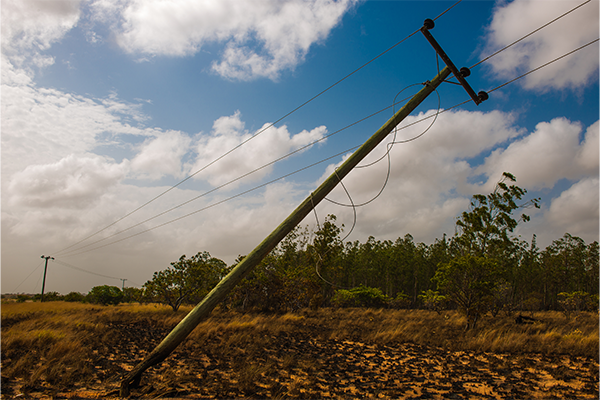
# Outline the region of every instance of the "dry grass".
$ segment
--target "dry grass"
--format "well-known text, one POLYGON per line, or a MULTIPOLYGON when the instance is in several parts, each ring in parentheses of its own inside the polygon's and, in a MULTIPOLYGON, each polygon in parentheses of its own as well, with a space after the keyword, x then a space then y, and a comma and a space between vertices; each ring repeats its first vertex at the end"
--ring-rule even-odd
MULTIPOLYGON (((229 397, 238 394, 268 393, 269 397, 302 397, 307 395, 306 388, 320 385, 317 375, 322 362, 304 354, 302 348, 320 342, 393 346, 403 342, 455 352, 466 351, 521 354, 534 353, 549 355, 567 354, 589 358, 597 363, 599 348, 598 314, 582 313, 568 320, 559 312, 538 313, 534 324, 518 325, 509 317, 484 317, 476 330, 464 332, 465 318, 453 310, 440 315, 434 312, 418 310, 322 309, 283 314, 241 314, 229 311, 216 311, 193 331, 189 339, 176 352, 181 352, 181 360, 196 357, 195 362, 221 371, 236 371, 227 375, 223 372, 216 375, 206 371, 200 374, 185 366, 159 368, 156 385, 163 383, 166 388, 175 380, 182 388, 189 383, 211 379, 219 382, 220 391, 217 397, 229 397), (286 387, 280 386, 282 381, 288 382, 286 387)), ((119 375, 140 361, 189 311, 189 306, 174 314, 169 306, 128 304, 104 307, 75 303, 51 302, 47 303, 11 303, 2 305, 2 385, 18 382, 23 392, 45 387, 50 395, 99 382, 118 382, 119 375)))

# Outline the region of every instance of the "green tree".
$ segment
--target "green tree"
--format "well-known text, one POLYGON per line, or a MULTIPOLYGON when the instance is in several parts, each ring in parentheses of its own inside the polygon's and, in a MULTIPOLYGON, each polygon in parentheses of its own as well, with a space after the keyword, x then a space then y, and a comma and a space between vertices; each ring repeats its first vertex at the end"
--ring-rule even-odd
POLYGON ((81 293, 77 292, 71 292, 69 293, 63 297, 63 300, 69 302, 82 302, 85 300, 85 296, 81 293))
MULTIPOLYGON (((497 183, 493 192, 487 195, 477 194, 473 196, 469 210, 462 213, 456 224, 460 232, 457 241, 461 246, 463 254, 468 253, 480 256, 486 254, 492 256, 499 256, 505 248, 511 246, 511 239, 509 235, 517 226, 519 221, 513 218, 512 214, 516 209, 531 207, 539 208, 539 197, 522 204, 516 204, 528 191, 515 185, 509 185, 505 182, 516 182, 516 178, 511 174, 504 171, 502 179, 497 183)), ((520 220, 526 222, 531 219, 528 215, 522 213, 520 220)))
POLYGON ((86 300, 90 302, 90 303, 106 305, 116 305, 120 303, 123 297, 123 293, 119 288, 115 286, 104 285, 100 286, 93 287, 86 297, 86 300))
POLYGON ((332 305, 339 307, 357 307, 380 308, 386 307, 389 301, 388 297, 384 295, 382 291, 378 288, 362 286, 348 290, 342 289, 336 291, 332 299, 332 305))
POLYGON ((475 328, 477 322, 481 315, 486 312, 493 300, 493 292, 497 284, 498 274, 497 262, 487 257, 481 257, 468 254, 451 261, 447 263, 441 264, 433 279, 437 284, 439 289, 458 305, 459 309, 463 311, 467 317, 466 330, 475 328))
POLYGON ((587 246, 581 238, 566 233, 563 237, 552 242, 541 254, 541 261, 543 270, 544 292, 544 304, 546 308, 557 309, 560 305, 558 295, 563 292, 578 292, 583 291, 593 294, 598 294, 598 246, 596 242, 587 246))
POLYGON ((522 214, 519 220, 513 219, 513 212, 518 209, 532 206, 539 209, 539 198, 522 204, 518 204, 527 191, 515 185, 510 185, 506 182, 516 182, 516 178, 511 174, 504 171, 502 179, 497 183, 493 192, 487 195, 477 194, 473 196, 469 210, 462 213, 456 223, 458 231, 452 245, 458 257, 448 263, 441 264, 434 278, 439 288, 467 314, 467 329, 473 328, 482 313, 496 301, 496 312, 503 307, 498 301, 512 301, 514 289, 510 282, 510 278, 515 267, 520 261, 521 253, 517 252, 520 242, 510 235, 517 226, 519 221, 529 221, 529 216, 522 214), (502 282, 502 286, 497 285, 502 282))
POLYGON ((220 280, 224 276, 226 269, 226 265, 223 261, 213 257, 205 251, 188 258, 183 254, 177 262, 171 263, 171 266, 164 270, 155 272, 152 280, 148 281, 144 284, 144 296, 152 298, 156 301, 171 306, 175 312, 185 302, 195 303, 201 300, 220 280))
POLYGON ((144 293, 143 289, 132 287, 125 287, 123 290, 123 302, 131 303, 132 302, 142 302, 144 293))

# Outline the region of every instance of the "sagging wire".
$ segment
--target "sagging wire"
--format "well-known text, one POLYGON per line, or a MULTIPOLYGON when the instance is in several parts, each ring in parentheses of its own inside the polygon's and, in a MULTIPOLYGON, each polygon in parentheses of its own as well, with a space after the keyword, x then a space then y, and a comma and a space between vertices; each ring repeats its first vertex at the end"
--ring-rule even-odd
MULTIPOLYGON (((385 189, 389 180, 391 173, 391 158, 390 154, 391 150, 395 144, 407 143, 415 140, 421 137, 430 130, 436 121, 441 109, 441 98, 437 89, 434 89, 438 98, 438 107, 433 120, 429 126, 420 134, 408 139, 400 141, 396 141, 398 126, 395 126, 392 141, 386 145, 387 149, 385 154, 377 160, 369 164, 355 167, 356 168, 365 168, 376 164, 387 157, 388 161, 388 168, 384 184, 376 196, 364 203, 360 204, 355 204, 348 190, 339 177, 338 180, 349 200, 351 204, 346 204, 338 202, 325 198, 328 201, 339 206, 352 207, 353 211, 353 224, 348 234, 341 239, 342 244, 348 238, 355 228, 357 221, 357 213, 356 209, 369 204, 379 197, 385 189)), ((323 258, 333 249, 330 249, 322 256, 316 251, 317 259, 315 266, 315 271, 318 277, 323 281, 333 287, 348 289, 352 288, 337 285, 324 278, 319 271, 319 265, 323 262, 323 258)), ((411 87, 421 85, 428 85, 429 81, 424 83, 409 85, 396 94, 393 101, 393 116, 396 113, 395 108, 397 97, 406 90, 411 87)), ((317 229, 321 230, 317 212, 312 201, 312 193, 311 195, 311 203, 313 206, 313 211, 317 225, 317 229)), ((337 177, 337 169, 335 172, 337 177)))
MULTIPOLYGON (((420 134, 406 140, 396 141, 398 126, 394 127, 393 140, 386 145, 387 147, 386 153, 381 157, 372 163, 355 167, 358 168, 366 168, 376 164, 387 157, 388 161, 388 167, 386 177, 383 185, 379 192, 371 199, 363 203, 354 205, 354 203, 350 204, 346 204, 325 198, 328 201, 339 206, 350 207, 360 207, 368 205, 379 197, 385 189, 388 183, 391 173, 391 158, 390 154, 391 150, 395 144, 404 144, 418 139, 428 132, 435 123, 441 111, 441 98, 437 89, 434 89, 438 99, 438 107, 436 112, 433 116, 433 120, 427 128, 422 132, 420 134)), ((405 88, 397 94, 394 100, 405 90, 410 87, 417 85, 411 85, 405 88)), ((423 83, 425 86, 427 83, 423 83)))
MULTIPOLYGON (((323 254, 323 257, 315 248, 315 252, 317 256, 317 260, 315 264, 315 271, 318 277, 323 281, 333 287, 345 289, 351 289, 350 287, 346 287, 335 284, 324 278, 321 274, 319 270, 319 265, 323 262, 323 258, 332 250, 331 248, 323 254)), ((354 229, 356 225, 357 219, 356 207, 354 206, 352 198, 346 187, 341 180, 337 174, 337 169, 335 173, 338 180, 340 184, 348 196, 349 200, 352 204, 354 215, 353 224, 350 230, 340 241, 343 245, 344 241, 350 236, 354 229)), ((322 230, 319 223, 318 215, 312 199, 312 192, 311 195, 311 201, 313 212, 315 216, 318 231, 322 230)))

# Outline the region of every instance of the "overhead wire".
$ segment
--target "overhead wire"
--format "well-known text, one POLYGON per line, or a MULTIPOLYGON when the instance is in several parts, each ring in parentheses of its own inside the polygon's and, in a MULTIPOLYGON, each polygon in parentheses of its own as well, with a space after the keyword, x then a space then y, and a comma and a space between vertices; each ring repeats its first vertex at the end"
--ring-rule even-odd
POLYGON ((227 182, 162 212, 110 235, 65 253, 66 250, 55 254, 68 254, 79 251, 85 248, 109 239, 164 215, 221 189, 253 174, 291 156, 315 145, 337 134, 379 114, 411 98, 407 97, 392 105, 377 111, 327 135, 276 159, 257 168, 241 175, 227 182))
POLYGON ((184 179, 140 206, 103 228, 73 244, 54 253, 59 253, 69 249, 102 232, 135 213, 182 184, 230 154, 275 125, 331 89, 347 79, 367 66, 407 40, 416 34, 420 30, 416 30, 373 58, 340 79, 331 85, 281 117, 274 122, 263 128, 251 136, 223 154, 207 164, 184 179))
POLYGON ((102 274, 84 269, 79 267, 74 266, 61 260, 55 259, 54 261, 57 263, 69 268, 82 272, 90 274, 101 277, 118 280, 120 280, 123 278, 120 278, 103 274, 102 274))
MULTIPOLYGON (((269 129, 317 98, 367 66, 401 44, 420 31, 420 28, 413 32, 391 46, 337 81, 281 117, 275 121, 257 132, 247 139, 207 164, 184 179, 140 206, 110 224, 73 244, 56 252, 57 254, 76 246, 81 243, 97 235, 135 213, 182 184, 212 165, 221 160, 262 133, 269 129)), ((463 0, 458 1, 434 18, 435 21, 463 0)))
MULTIPOLYGON (((246 194, 298 173, 329 160, 340 156, 356 149, 361 146, 358 145, 311 164, 302 168, 289 173, 237 194, 177 218, 147 229, 132 235, 114 241, 104 245, 73 254, 64 255, 69 257, 85 253, 117 243, 142 234, 180 220, 226 202, 242 196, 246 194)), ((596 39, 584 45, 579 47, 538 67, 488 91, 490 93, 518 80, 582 49, 600 40, 596 39)), ((431 118, 435 118, 439 115, 473 101, 469 99, 431 115, 422 118, 409 124, 403 126, 397 130, 405 129, 409 127, 431 118)), ((388 110, 391 106, 384 108, 388 110)), ((374 115, 382 111, 377 111, 374 115)), ((408 140, 415 140, 413 138, 408 140)))
POLYGON ((438 91, 435 88, 434 90, 438 98, 438 107, 433 120, 429 126, 421 133, 411 138, 404 140, 396 141, 396 137, 398 129, 397 125, 394 129, 394 135, 392 141, 387 144, 387 149, 385 154, 377 160, 366 165, 354 167, 357 168, 367 168, 379 162, 383 159, 387 157, 388 161, 388 167, 386 177, 383 185, 377 194, 369 200, 360 204, 346 204, 335 201, 328 198, 324 199, 339 206, 350 207, 362 207, 371 203, 381 195, 385 189, 389 180, 391 172, 391 159, 390 154, 391 150, 395 144, 401 144, 413 141, 421 137, 430 130, 436 121, 441 109, 441 99, 438 91))
MULTIPOLYGON (((172 220, 118 240, 109 243, 98 247, 74 254, 69 254, 68 256, 78 255, 90 251, 110 245, 158 228, 200 212, 258 189, 284 178, 294 174, 338 156, 346 153, 355 149, 360 146, 356 146, 343 152, 327 158, 318 162, 263 184, 213 204, 172 220)), ((597 39, 589 43, 574 50, 547 63, 495 88, 488 91, 489 93, 517 80, 550 64, 561 59, 598 41, 597 39)), ((409 127, 422 121, 433 117, 437 118, 438 115, 472 101, 473 100, 467 100, 463 102, 417 121, 416 121, 399 129, 404 129, 409 127)), ((354 123, 353 125, 381 112, 392 107, 390 106, 354 123)), ((417 137, 409 139, 414 141, 417 137)), ((186 205, 189 201, 185 203, 186 205)))
POLYGON ((166 222, 125 237, 97 247, 73 254, 62 255, 65 257, 69 257, 79 255, 111 245, 151 231, 158 228, 162 227, 190 216, 214 207, 237 198, 281 180, 298 173, 342 155, 350 151, 357 149, 361 145, 358 145, 336 154, 299 169, 249 189, 242 192, 199 209, 192 212, 166 222))

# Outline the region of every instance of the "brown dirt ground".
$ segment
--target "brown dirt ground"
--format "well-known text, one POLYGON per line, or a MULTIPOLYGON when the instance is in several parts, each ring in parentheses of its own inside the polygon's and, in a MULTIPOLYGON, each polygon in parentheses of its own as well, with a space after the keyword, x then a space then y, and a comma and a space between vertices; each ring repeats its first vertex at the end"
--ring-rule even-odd
MULTIPOLYGON (((151 399, 268 398, 373 398, 416 399, 598 399, 598 360, 570 355, 504 354, 447 350, 408 343, 395 343, 384 345, 362 342, 353 337, 345 339, 328 339, 323 326, 307 326, 292 332, 240 331, 234 341, 231 333, 214 332, 206 335, 194 335, 160 365, 145 372, 139 388, 132 388, 131 398, 151 399)), ((23 379, 3 380, 1 398, 6 399, 20 398, 91 399, 118 398, 120 377, 133 368, 170 330, 166 328, 158 328, 145 320, 132 323, 120 323, 110 327, 114 338, 111 345, 97 342, 91 362, 95 372, 84 382, 74 382, 68 390, 59 391, 43 382, 36 386, 25 386, 23 379)))

